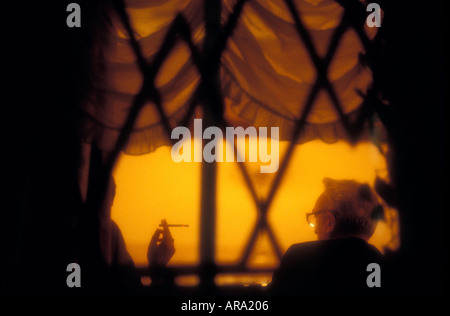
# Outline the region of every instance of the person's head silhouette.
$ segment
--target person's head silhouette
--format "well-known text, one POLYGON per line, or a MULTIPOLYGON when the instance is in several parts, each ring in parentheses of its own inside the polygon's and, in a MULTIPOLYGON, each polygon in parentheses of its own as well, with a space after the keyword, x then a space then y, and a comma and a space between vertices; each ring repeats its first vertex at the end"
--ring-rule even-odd
POLYGON ((314 227, 318 240, 322 240, 353 237, 357 237, 367 241, 372 235, 376 226, 376 219, 382 215, 382 209, 376 196, 372 189, 366 184, 359 183, 353 180, 334 180, 326 177, 323 181, 325 186, 325 190, 318 198, 312 212, 307 214, 307 219, 309 224, 314 227))

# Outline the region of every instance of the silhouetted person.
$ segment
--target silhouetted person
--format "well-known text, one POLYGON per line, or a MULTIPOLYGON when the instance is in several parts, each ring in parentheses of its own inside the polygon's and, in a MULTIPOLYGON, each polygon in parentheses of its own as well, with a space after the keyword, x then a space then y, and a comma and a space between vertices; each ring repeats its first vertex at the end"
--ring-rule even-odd
MULTIPOLYGON (((111 211, 116 191, 116 185, 113 177, 111 177, 106 194, 105 203, 100 216, 100 239, 102 254, 106 264, 111 267, 117 282, 124 284, 128 284, 139 283, 139 277, 136 272, 134 263, 126 248, 124 239, 119 227, 111 218, 111 211)), ((164 269, 167 264, 175 253, 174 240, 170 232, 167 222, 164 218, 161 222, 162 229, 156 229, 150 240, 147 253, 148 262, 153 283, 163 283, 165 276, 164 269)))
POLYGON ((369 263, 376 263, 381 266, 382 254, 374 247, 366 242, 372 235, 376 226, 376 221, 382 214, 383 210, 371 188, 366 184, 362 184, 352 180, 335 180, 324 178, 325 191, 318 198, 312 213, 307 213, 307 221, 313 227, 318 237, 317 241, 295 244, 290 247, 282 258, 279 268, 274 273, 269 289, 272 295, 312 295, 375 294, 379 294, 380 289, 375 287, 368 287, 366 280, 370 272, 366 271, 369 263))

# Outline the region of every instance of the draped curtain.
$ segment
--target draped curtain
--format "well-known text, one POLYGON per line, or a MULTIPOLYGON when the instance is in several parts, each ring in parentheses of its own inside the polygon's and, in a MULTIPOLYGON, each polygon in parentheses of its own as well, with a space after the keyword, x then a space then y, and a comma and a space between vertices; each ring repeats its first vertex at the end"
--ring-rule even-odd
MULTIPOLYGON (((226 123, 230 126, 275 126, 280 128, 281 138, 290 140, 296 123, 301 117, 310 92, 317 79, 317 71, 306 46, 296 29, 295 22, 284 1, 278 0, 258 0, 245 3, 242 12, 221 56, 220 80, 226 123)), ((94 51, 95 87, 91 97, 85 105, 87 141, 93 142, 104 151, 112 149, 130 111, 134 98, 145 83, 132 42, 123 22, 115 10, 106 10, 107 28, 99 34, 98 44, 94 51)), ((177 15, 182 14, 188 25, 193 44, 201 51, 205 34, 204 2, 184 0, 160 1, 126 0, 126 12, 142 55, 150 64, 154 61, 177 15)), ((176 127, 189 112, 189 107, 201 79, 201 73, 193 60, 191 51, 185 41, 178 39, 165 57, 156 75, 155 85, 160 93, 163 112, 172 128, 176 127)), ((372 83, 372 75, 370 69, 361 65, 359 60, 364 48, 354 28, 348 28, 341 38, 327 72, 327 77, 333 88, 344 114, 350 117, 356 113, 372 83)), ((311 38, 318 57, 323 58, 327 53, 331 38, 340 23, 344 10, 339 4, 331 0, 298 0, 294 2, 300 17, 311 38)), ((342 126, 341 118, 326 91, 322 89, 318 94, 306 119, 306 124, 297 141, 304 142, 318 137, 327 142, 332 142, 345 137, 346 132, 342 126)), ((130 154, 141 154, 151 152, 161 145, 168 144, 170 136, 164 128, 161 116, 153 102, 147 101, 140 111, 124 152, 130 154)), ((233 11, 236 1, 222 0, 222 21, 226 21, 233 11)), ((376 33, 376 28, 365 27, 364 31, 370 40, 376 33)))

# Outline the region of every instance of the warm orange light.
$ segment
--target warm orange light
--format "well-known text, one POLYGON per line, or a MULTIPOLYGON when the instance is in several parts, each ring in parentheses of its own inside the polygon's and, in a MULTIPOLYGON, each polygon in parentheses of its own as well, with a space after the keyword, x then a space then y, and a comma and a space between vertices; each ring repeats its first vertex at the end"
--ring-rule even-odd
MULTIPOLYGON (((172 227, 171 231, 175 241, 176 253, 169 264, 174 265, 186 264, 191 265, 198 263, 199 241, 200 183, 201 163, 191 162, 176 163, 171 160, 170 147, 161 147, 152 153, 140 156, 122 155, 114 173, 117 186, 116 196, 112 210, 112 217, 118 224, 124 236, 128 250, 137 265, 145 265, 148 243, 153 232, 157 229, 161 219, 165 218, 169 223, 190 225, 182 228, 172 227)), ((296 147, 284 178, 277 191, 268 214, 269 225, 273 230, 283 252, 293 243, 315 240, 314 229, 306 223, 305 214, 311 211, 317 198, 323 190, 322 178, 327 177, 339 179, 351 179, 372 184, 377 175, 387 176, 385 159, 373 144, 363 143, 353 147, 343 141, 331 145, 318 141, 312 141, 296 147)), ((218 163, 216 261, 221 264, 237 262, 240 258, 257 219, 258 213, 254 202, 237 163, 229 162, 218 163)), ((247 263, 252 267, 275 267, 279 263, 267 234, 261 233, 247 263)), ((388 222, 379 224, 375 233, 369 242, 382 250, 385 246, 396 247, 394 238, 398 228, 396 211, 387 209, 388 222)), ((258 197, 266 197, 270 189, 275 174, 260 174, 259 163, 245 163, 258 197)), ((284 155, 289 142, 280 142, 280 158, 284 155)))
POLYGON ((112 209, 112 218, 120 227, 130 254, 137 265, 147 265, 147 256, 146 258, 148 244, 153 233, 159 226, 161 219, 165 218, 169 224, 175 224, 182 223, 190 226, 181 228, 175 227, 170 228, 175 242, 176 252, 170 263, 175 264, 195 264, 198 260, 198 252, 200 175, 201 163, 184 163, 178 164, 172 161, 170 153, 170 147, 165 146, 159 148, 151 154, 136 156, 122 155, 114 171, 114 176, 116 183, 116 195, 112 209))

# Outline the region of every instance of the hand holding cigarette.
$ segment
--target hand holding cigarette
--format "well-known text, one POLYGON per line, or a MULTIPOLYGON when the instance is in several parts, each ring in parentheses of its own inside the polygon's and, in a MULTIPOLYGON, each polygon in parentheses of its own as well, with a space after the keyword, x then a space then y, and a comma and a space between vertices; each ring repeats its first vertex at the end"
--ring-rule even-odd
POLYGON ((175 252, 174 240, 170 232, 169 227, 166 220, 162 219, 160 225, 163 229, 157 229, 154 233, 149 244, 147 255, 148 261, 150 266, 166 266, 169 261, 172 257, 175 252))

